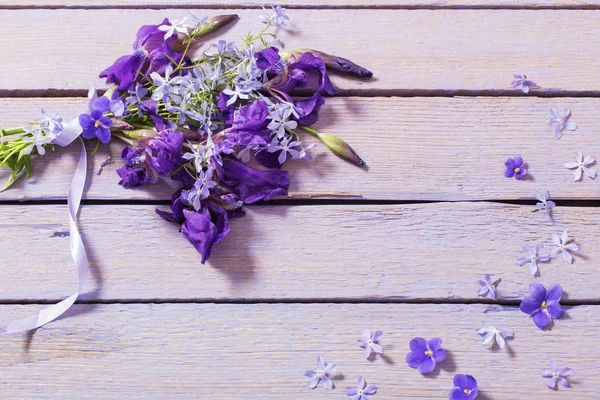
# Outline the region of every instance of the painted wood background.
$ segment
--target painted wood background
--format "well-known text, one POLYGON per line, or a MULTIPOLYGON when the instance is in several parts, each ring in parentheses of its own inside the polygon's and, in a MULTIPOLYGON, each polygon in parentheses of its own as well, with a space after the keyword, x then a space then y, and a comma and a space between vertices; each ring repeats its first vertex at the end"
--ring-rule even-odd
MULTIPOLYGON (((0 336, 0 399, 192 399, 344 399, 342 390, 362 375, 380 388, 374 399, 446 399, 455 373, 475 374, 481 389, 480 399, 600 399, 598 325, 600 321, 599 277, 600 195, 597 181, 574 182, 562 163, 574 159, 576 150, 600 156, 599 90, 600 2, 593 0, 463 0, 291 1, 281 2, 289 8, 293 32, 279 32, 289 48, 301 44, 336 53, 373 69, 376 77, 367 81, 333 77, 341 96, 329 99, 317 127, 346 139, 370 165, 367 171, 351 167, 318 146, 313 162, 291 165, 291 196, 249 208, 246 218, 232 221, 232 231, 205 266, 175 227, 159 219, 154 208, 166 209, 174 185, 166 182, 144 190, 126 190, 117 185, 118 160, 96 176, 101 160, 120 155, 120 145, 103 146, 92 160, 79 224, 90 255, 92 274, 81 302, 63 318, 28 335, 0 336), (564 286, 567 314, 548 331, 541 331, 516 307, 533 281, 564 286), (560 260, 540 264, 541 275, 535 279, 515 263, 524 242, 551 244, 551 235, 567 229, 582 247, 571 266, 560 260), (410 338, 440 336, 450 356, 433 378, 424 378, 404 364, 410 338), (307 390, 303 370, 313 368, 318 354, 339 365, 335 391, 307 390), (548 390, 538 370, 547 368, 550 357, 576 370, 571 389, 548 390), (556 141, 545 121, 550 106, 570 108, 579 129, 556 141), (364 328, 383 329, 386 355, 368 363, 355 343, 364 328), (489 325, 514 330, 517 336, 504 351, 488 351, 475 331, 489 325), (519 154, 528 161, 531 179, 518 182, 501 176, 505 158, 519 154), (557 202, 554 225, 533 210, 533 191, 548 189, 557 202), (477 280, 489 272, 500 278, 498 302, 477 297, 477 280), (542 87, 527 97, 508 88, 513 74, 524 72, 542 87)), ((241 20, 223 34, 232 41, 258 25, 261 1, 118 0, 104 1, 52 0, 0 0, 0 125, 21 125, 36 117, 40 108, 74 116, 83 106, 88 85, 104 86, 95 76, 118 56, 128 52, 138 26, 165 17, 179 18, 189 10, 197 14, 239 13, 241 20)), ((0 325, 69 295, 77 285, 68 248, 67 191, 78 153, 61 148, 35 164, 35 177, 0 195, 0 325)))

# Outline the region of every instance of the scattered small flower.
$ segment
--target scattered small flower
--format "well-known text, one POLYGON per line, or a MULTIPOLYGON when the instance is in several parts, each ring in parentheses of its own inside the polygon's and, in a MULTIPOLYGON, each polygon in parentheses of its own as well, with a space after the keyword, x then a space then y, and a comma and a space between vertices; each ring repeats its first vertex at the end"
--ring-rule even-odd
POLYGON ((513 74, 513 76, 514 80, 510 83, 511 88, 515 89, 521 86, 521 88, 522 92, 526 94, 529 93, 530 89, 538 87, 539 86, 535 83, 527 79, 527 77, 525 74, 521 75, 517 74, 513 74))
POLYGON ((562 296, 562 287, 557 284, 551 285, 548 290, 541 284, 533 283, 529 285, 529 296, 524 297, 519 307, 521 311, 532 316, 535 324, 542 330, 551 324, 553 318, 559 318, 565 313, 560 304, 560 300, 562 296))
POLYGON ((280 5, 275 6, 271 4, 271 8, 273 12, 272 14, 269 14, 263 6, 263 10, 265 11, 265 15, 259 17, 260 21, 266 24, 270 21, 274 26, 279 27, 285 25, 287 20, 289 22, 289 17, 286 13, 286 9, 281 7, 280 5))
POLYGON ((555 361, 551 358, 550 363, 551 369, 549 370, 547 369, 540 371, 540 375, 546 378, 550 378, 547 383, 548 387, 555 390, 557 389, 557 381, 564 387, 570 387, 570 384, 566 377, 572 374, 572 369, 567 367, 561 368, 560 370, 558 369, 555 361))
POLYGON ((383 354, 383 350, 382 346, 376 343, 381 337, 384 333, 381 331, 377 331, 372 336, 370 330, 366 329, 363 331, 363 335, 366 340, 361 339, 357 340, 357 344, 361 347, 366 348, 364 353, 367 360, 371 356, 373 352, 379 354, 383 354))
POLYGON ((584 158, 583 154, 579 151, 577 151, 577 162, 568 162, 564 163, 564 166, 569 169, 576 169, 573 175, 575 181, 580 181, 584 173, 593 180, 596 176, 596 172, 589 167, 595 163, 595 159, 593 156, 589 155, 584 158))
POLYGON ((344 390, 345 394, 351 398, 351 400, 370 400, 369 395, 375 394, 377 390, 377 386, 371 385, 367 386, 366 380, 362 376, 358 378, 358 383, 356 388, 349 387, 344 390))
POLYGON ((505 162, 505 167, 504 176, 508 178, 514 177, 520 181, 527 172, 527 171, 524 165, 523 159, 521 156, 517 156, 513 158, 508 158, 505 162))
POLYGON ((454 378, 454 388, 450 391, 449 400, 472 400, 476 398, 478 394, 477 386, 477 382, 473 376, 469 375, 457 374, 454 378))
POLYGON ((423 374, 427 374, 433 372, 436 366, 436 364, 444 360, 447 356, 445 351, 441 347, 442 342, 440 338, 435 338, 428 341, 423 338, 417 337, 411 340, 409 345, 410 345, 411 352, 406 356, 406 361, 409 366, 413 368, 418 368, 419 372, 423 374))
POLYGON ((552 128, 551 132, 552 131, 555 135, 556 139, 560 139, 562 135, 562 131, 565 129, 572 131, 577 130, 577 125, 574 123, 568 121, 571 115, 571 111, 567 108, 563 108, 559 113, 554 107, 550 107, 551 116, 546 118, 549 124, 552 128))
POLYGON ((545 190, 541 193, 535 191, 534 196, 539 202, 535 204, 536 209, 531 211, 543 211, 548 217, 550 221, 553 221, 552 214, 553 210, 556 205, 550 198, 548 190, 545 190))
POLYGON ((506 345, 505 339, 514 339, 514 333, 509 330, 499 330, 492 326, 480 329, 477 333, 483 337, 482 344, 489 345, 491 349, 494 347, 494 342, 502 350, 506 345))
POLYGON ((312 389, 316 388, 319 382, 322 381, 326 389, 331 390, 333 387, 333 381, 327 376, 335 371, 336 365, 332 363, 328 363, 326 364, 322 357, 318 355, 317 360, 317 370, 306 370, 304 373, 305 376, 310 378, 308 382, 307 388, 312 389))
POLYGON ((556 258, 561 252, 563 257, 564 261, 570 264, 573 262, 573 257, 571 253, 579 250, 579 246, 573 242, 576 238, 570 238, 566 230, 559 236, 555 234, 552 235, 552 239, 556 247, 552 249, 550 255, 552 259, 556 258))
POLYGON ((538 261, 541 262, 549 261, 551 258, 550 254, 539 254, 539 253, 543 247, 543 244, 538 244, 535 248, 535 250, 531 250, 531 249, 526 243, 523 246, 524 255, 517 259, 516 263, 521 266, 525 265, 526 263, 530 263, 529 268, 530 271, 533 276, 538 272, 538 261))
POLYGON ((478 292, 478 296, 486 297, 489 293, 489 297, 495 300, 496 298, 496 286, 501 279, 499 278, 492 282, 490 274, 485 274, 485 281, 481 280, 478 280, 478 283, 484 287, 479 288, 478 292))

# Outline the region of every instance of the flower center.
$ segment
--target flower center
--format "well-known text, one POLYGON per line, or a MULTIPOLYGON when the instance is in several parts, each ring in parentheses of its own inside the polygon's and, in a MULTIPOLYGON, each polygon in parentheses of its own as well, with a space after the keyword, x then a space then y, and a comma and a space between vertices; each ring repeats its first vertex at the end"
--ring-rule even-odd
POLYGON ((427 350, 425 353, 426 356, 430 357, 432 356, 432 352, 431 350, 427 350))
POLYGON ((368 344, 371 345, 373 343, 372 340, 368 340, 368 344))
POLYGON ((322 376, 323 375, 323 371, 321 370, 317 370, 317 374, 318 376, 322 376))
POLYGON ((545 310, 546 308, 547 310, 547 305, 546 301, 543 301, 541 305, 541 309, 545 310))
POLYGON ((467 389, 464 389, 464 393, 468 395, 472 394, 471 393, 471 390, 467 389))
POLYGON ((101 124, 102 123, 98 120, 99 121, 96 121, 94 125, 96 129, 97 128, 101 125, 101 124))
POLYGON ((520 168, 518 167, 517 167, 513 170, 517 173, 520 172, 520 168))
POLYGON ((362 395, 363 394, 363 390, 361 390, 363 389, 359 390, 357 394, 362 395))

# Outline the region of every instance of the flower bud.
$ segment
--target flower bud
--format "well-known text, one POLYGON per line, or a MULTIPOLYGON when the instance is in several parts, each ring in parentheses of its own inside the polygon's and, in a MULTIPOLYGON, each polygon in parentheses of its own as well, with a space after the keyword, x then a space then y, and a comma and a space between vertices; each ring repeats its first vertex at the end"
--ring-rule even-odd
POLYGON ((230 22, 238 19, 238 14, 231 14, 229 15, 220 15, 208 18, 205 22, 194 31, 193 34, 195 37, 202 36, 217 30, 226 25, 230 22))
POLYGON ((280 53, 282 58, 287 61, 292 55, 297 59, 303 52, 310 52, 323 61, 328 69, 361 77, 370 77, 374 74, 367 69, 360 66, 347 59, 311 49, 297 49, 286 51, 280 53))
POLYGON ((334 135, 326 133, 317 133, 317 137, 336 155, 341 158, 346 160, 356 165, 361 167, 365 165, 365 162, 358 155, 346 142, 334 135))
POLYGON ((131 130, 127 130, 123 131, 123 134, 127 137, 137 140, 144 139, 149 139, 158 136, 159 132, 153 130, 147 129, 135 129, 131 130))
POLYGON ((121 131, 129 130, 133 129, 133 126, 126 122, 120 119, 112 118, 111 117, 112 124, 110 128, 110 132, 121 131))

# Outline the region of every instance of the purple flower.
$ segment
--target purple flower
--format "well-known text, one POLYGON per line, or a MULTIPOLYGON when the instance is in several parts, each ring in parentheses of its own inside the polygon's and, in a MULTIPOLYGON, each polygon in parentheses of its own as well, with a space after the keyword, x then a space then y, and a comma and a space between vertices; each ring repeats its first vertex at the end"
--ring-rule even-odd
POLYGON ((548 290, 541 284, 533 283, 529 285, 529 296, 524 297, 520 305, 520 310, 525 313, 532 316, 535 324, 541 329, 543 329, 552 323, 552 318, 560 318, 564 313, 560 301, 562 294, 562 289, 560 285, 556 284, 550 286, 548 290))
POLYGON ((579 250, 579 246, 573 242, 576 238, 569 238, 567 230, 562 232, 560 237, 555 234, 552 235, 552 239, 556 247, 552 250, 550 254, 551 258, 555 258, 562 253, 563 258, 565 262, 571 264, 573 261, 573 257, 570 253, 579 250))
POLYGON ((545 190, 541 193, 535 192, 534 197, 539 201, 536 204, 536 209, 532 211, 544 211, 547 215, 550 221, 553 222, 552 214, 553 210, 556 205, 550 198, 548 190, 545 190))
POLYGON ((514 80, 510 83, 511 88, 515 89, 521 86, 521 89, 523 93, 529 93, 530 89, 533 88, 537 87, 537 84, 527 79, 527 77, 524 73, 523 75, 513 74, 513 76, 514 80))
POLYGON ((126 160, 124 167, 117 169, 117 172, 121 179, 118 184, 126 188, 132 188, 141 186, 147 184, 157 182, 157 177, 145 161, 144 149, 143 144, 136 148, 137 147, 128 146, 123 149, 121 157, 126 160))
POLYGON ((477 382, 473 376, 469 375, 457 374, 454 378, 454 388, 450 391, 449 398, 451 400, 472 400, 476 398, 478 394, 477 386, 477 382))
POLYGON ((550 260, 551 258, 550 254, 539 254, 539 253, 543 247, 543 244, 538 244, 535 248, 535 250, 531 250, 531 249, 526 243, 523 246, 524 255, 521 256, 516 262, 519 266, 523 266, 527 263, 530 263, 529 270, 533 277, 538 271, 538 262, 545 262, 550 260))
POLYGON ((110 99, 106 97, 102 96, 100 97, 93 97, 89 104, 89 114, 82 114, 78 117, 80 126, 83 130, 82 135, 85 139, 90 139, 97 137, 102 143, 108 143, 111 137, 110 128, 112 126, 112 122, 110 118, 104 116, 104 113, 108 112, 110 108, 110 99))
POLYGON ((146 161, 154 171, 162 175, 170 174, 181 165, 181 153, 184 136, 183 134, 172 129, 167 129, 160 132, 158 137, 148 140, 146 151, 146 161))
POLYGON ((305 376, 310 378, 308 382, 308 389, 315 389, 321 380, 326 389, 331 390, 333 387, 333 381, 327 376, 335 371, 336 365, 332 363, 328 363, 326 364, 322 357, 318 355, 317 360, 317 370, 306 370, 304 373, 305 376))
POLYGON ((540 375, 546 378, 550 378, 547 383, 548 387, 555 390, 557 389, 557 381, 564 387, 570 387, 570 384, 566 377, 572 374, 573 372, 571 368, 566 367, 558 369, 555 361, 551 358, 550 363, 551 368, 549 371, 548 369, 540 371, 540 375))
POLYGON ((478 283, 483 286, 478 291, 478 296, 484 297, 489 294, 489 297, 495 300, 496 298, 496 286, 500 279, 499 278, 492 282, 490 274, 485 274, 485 281, 481 280, 478 280, 478 283))
POLYGON ((279 49, 275 47, 270 47, 265 49, 254 54, 256 61, 257 67, 269 73, 277 73, 281 72, 282 68, 281 58, 279 54, 279 49))
POLYGON ((381 337, 384 333, 381 331, 377 331, 372 336, 370 330, 366 329, 363 331, 363 335, 366 340, 361 339, 357 340, 357 344, 361 347, 366 348, 364 353, 367 360, 371 356, 372 352, 379 354, 383 354, 383 350, 382 346, 376 343, 381 337))
POLYGON ((370 400, 369 395, 374 395, 377 391, 377 387, 373 385, 368 386, 366 381, 362 376, 358 378, 358 383, 356 388, 349 387, 344 390, 345 394, 351 398, 351 400, 370 400))
POLYGON ((423 338, 417 337, 411 340, 409 345, 411 350, 406 357, 406 361, 409 366, 413 368, 418 368, 419 372, 423 374, 427 374, 433 372, 436 366, 436 363, 443 361, 446 357, 446 352, 441 347, 442 342, 440 338, 435 338, 428 341, 423 338))
POLYGON ((288 171, 272 170, 260 171, 252 168, 241 162, 230 157, 223 157, 223 169, 219 171, 221 182, 233 188, 233 190, 241 199, 245 203, 253 203, 259 201, 267 201, 273 196, 281 194, 286 196, 289 186, 288 171))
POLYGON ((298 125, 309 126, 317 122, 318 118, 318 113, 321 107, 325 102, 325 98, 319 93, 315 93, 314 95, 306 99, 300 100, 295 103, 296 108, 300 113, 300 117, 298 121, 298 125))
POLYGON ((523 162, 523 158, 521 156, 517 156, 513 158, 508 158, 505 162, 505 167, 504 176, 508 178, 514 177, 518 180, 521 180, 526 173, 527 172, 523 162))

